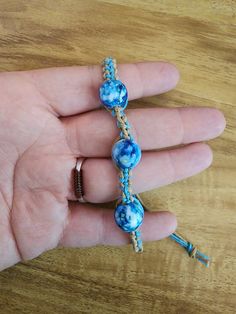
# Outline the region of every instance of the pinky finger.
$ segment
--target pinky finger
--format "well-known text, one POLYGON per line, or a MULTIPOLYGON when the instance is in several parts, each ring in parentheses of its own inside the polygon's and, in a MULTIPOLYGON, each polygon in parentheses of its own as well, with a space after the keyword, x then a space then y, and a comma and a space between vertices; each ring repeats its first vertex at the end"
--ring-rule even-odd
MULTIPOLYGON (((91 205, 78 204, 77 202, 70 202, 70 213, 67 224, 64 230, 63 235, 59 243, 59 246, 72 247, 85 247, 99 245, 121 245, 130 243, 130 239, 129 234, 122 231, 116 224, 113 217, 113 210, 102 208, 98 208, 91 205)), ((140 227, 143 241, 150 241, 162 239, 174 232, 177 226, 176 218, 172 213, 163 211, 161 212, 147 212, 146 210, 143 223, 140 227)))

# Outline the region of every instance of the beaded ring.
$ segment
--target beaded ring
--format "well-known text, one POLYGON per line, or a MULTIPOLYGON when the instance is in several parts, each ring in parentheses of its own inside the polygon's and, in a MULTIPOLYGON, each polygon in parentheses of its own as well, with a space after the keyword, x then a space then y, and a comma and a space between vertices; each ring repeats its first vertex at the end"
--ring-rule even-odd
POLYGON ((117 119, 117 126, 120 130, 119 140, 113 145, 111 155, 114 163, 119 171, 119 178, 121 193, 121 197, 118 198, 114 214, 114 218, 117 225, 125 232, 129 233, 130 235, 133 246, 135 252, 142 252, 143 248, 140 231, 138 231, 139 226, 142 224, 144 215, 144 208, 136 195, 132 194, 131 185, 131 170, 140 162, 141 156, 141 149, 134 139, 130 132, 130 126, 124 111, 128 104, 128 93, 126 87, 118 78, 117 71, 116 60, 111 57, 106 57, 103 62, 103 74, 104 82, 99 88, 100 99, 105 108, 117 119))

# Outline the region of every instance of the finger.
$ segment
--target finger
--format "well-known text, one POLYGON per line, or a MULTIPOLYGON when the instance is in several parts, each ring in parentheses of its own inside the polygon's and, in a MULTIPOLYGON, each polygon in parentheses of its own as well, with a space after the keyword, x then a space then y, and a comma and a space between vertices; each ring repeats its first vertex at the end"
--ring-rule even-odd
MULTIPOLYGON (((100 107, 100 103, 98 95, 98 91, 99 87, 103 81, 102 74, 102 67, 98 65, 96 66, 79 66, 54 68, 35 70, 24 72, 24 74, 30 78, 40 94, 44 96, 48 103, 58 116, 66 116, 76 114, 94 109, 100 107)), ((177 84, 179 77, 178 72, 174 65, 163 62, 144 62, 146 63, 126 64, 122 64, 118 65, 118 71, 120 79, 127 87, 130 100, 146 96, 149 96, 165 92, 173 88, 177 84)))
MULTIPOLYGON (((219 111, 213 108, 175 108, 171 109, 163 108, 146 108, 144 109, 133 109, 127 110, 127 115, 131 128, 131 132, 134 136, 141 147, 142 150, 148 150, 161 148, 201 141, 208 140, 217 136, 224 130, 225 124, 225 120, 223 114, 219 111)), ((78 116, 63 118, 62 122, 65 127, 67 137, 67 141, 73 153, 78 156, 95 157, 108 157, 111 153, 111 148, 115 140, 119 134, 119 131, 114 120, 106 110, 95 110, 78 116)))
MULTIPOLYGON (((123 232, 115 223, 113 210, 102 208, 95 208, 90 205, 82 205, 74 202, 70 204, 70 213, 67 224, 64 230, 63 235, 58 246, 75 247, 80 247, 93 246, 98 244, 109 245, 120 245, 130 243, 130 238, 128 233, 123 232)), ((158 240, 168 236, 176 229, 177 224, 175 216, 169 212, 145 212, 143 224, 141 225, 140 229, 143 241, 147 241, 158 240)))
MULTIPOLYGON (((132 188, 134 193, 139 193, 159 187, 193 175, 207 168, 212 163, 212 154, 208 145, 201 143, 195 143, 181 148, 156 152, 143 152, 140 164, 133 170, 132 177, 132 188)), ((110 158, 88 158, 82 163, 84 197, 86 201, 97 203, 110 201, 116 199, 120 194, 118 176, 118 172, 110 158)), ((75 199, 73 190, 70 190, 68 197, 71 201, 75 199)))

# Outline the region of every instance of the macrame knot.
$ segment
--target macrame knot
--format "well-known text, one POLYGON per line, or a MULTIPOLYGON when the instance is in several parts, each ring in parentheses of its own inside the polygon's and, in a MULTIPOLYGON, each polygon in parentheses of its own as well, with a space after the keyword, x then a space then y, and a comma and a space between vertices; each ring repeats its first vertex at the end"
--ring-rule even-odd
POLYGON ((188 242, 187 248, 186 249, 188 253, 191 258, 196 258, 197 253, 198 251, 197 247, 194 247, 192 243, 188 242))
POLYGON ((202 253, 198 250, 196 246, 189 242, 177 233, 174 233, 170 235, 170 238, 183 247, 187 252, 189 256, 190 257, 198 260, 207 267, 209 267, 210 263, 210 258, 206 255, 202 253))

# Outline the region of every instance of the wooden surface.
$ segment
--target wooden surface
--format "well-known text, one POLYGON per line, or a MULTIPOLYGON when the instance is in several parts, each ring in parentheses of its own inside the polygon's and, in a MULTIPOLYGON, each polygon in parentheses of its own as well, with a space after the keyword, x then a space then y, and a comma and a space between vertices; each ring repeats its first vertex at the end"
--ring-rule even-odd
POLYGON ((198 313, 236 313, 236 211, 236 143, 235 122, 236 108, 235 85, 236 34, 235 27, 236 2, 219 0, 177 1, 145 1, 137 0, 95 1, 58 0, 44 1, 0 0, 0 70, 6 71, 79 64, 96 64, 107 55, 115 55, 120 62, 129 62, 145 60, 169 60, 177 65, 181 73, 181 81, 175 90, 166 94, 133 102, 132 106, 163 106, 168 107, 195 105, 217 107, 224 112, 227 122, 227 128, 223 135, 210 143, 214 153, 214 164, 206 171, 196 176, 172 185, 151 191, 142 195, 145 201, 155 210, 167 209, 176 213, 179 223, 179 231, 187 236, 205 252, 214 257, 212 264, 208 270, 199 263, 188 258, 182 250, 169 239, 145 244, 145 254, 136 256, 128 246, 118 248, 102 247, 87 249, 60 249, 49 252, 34 260, 11 268, 0 273, 0 310, 1 314, 16 313, 198 313))

